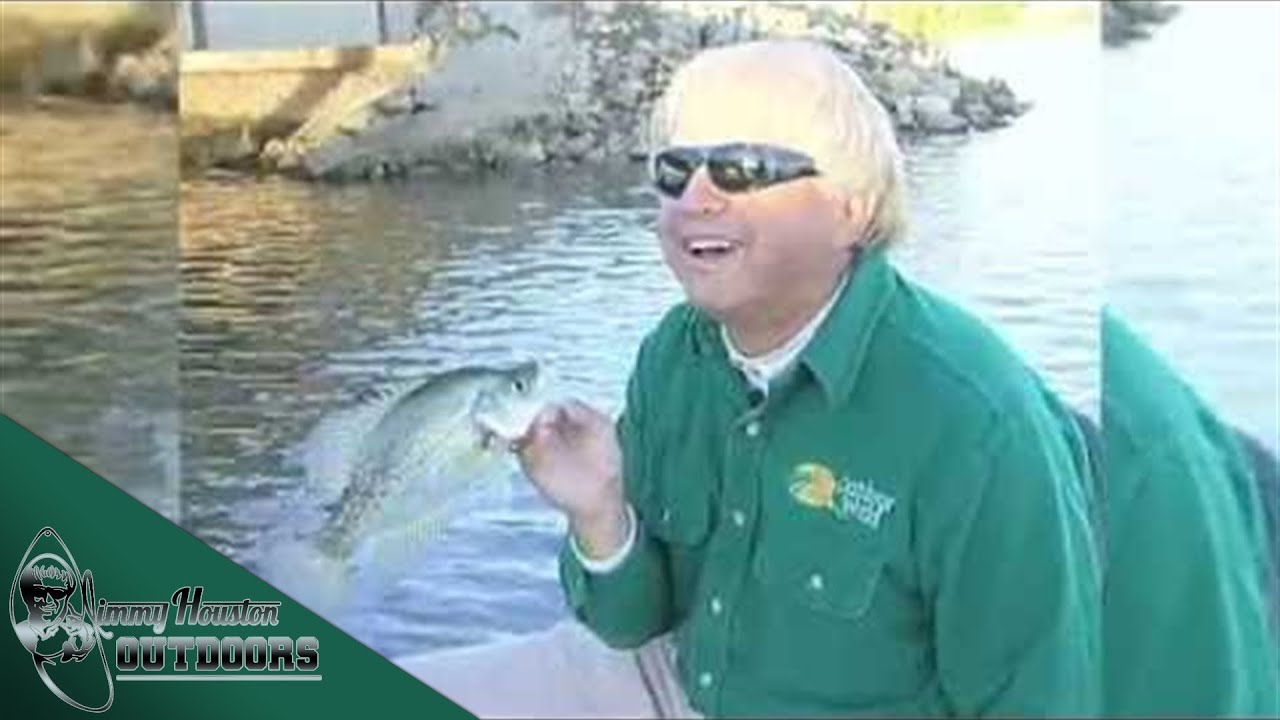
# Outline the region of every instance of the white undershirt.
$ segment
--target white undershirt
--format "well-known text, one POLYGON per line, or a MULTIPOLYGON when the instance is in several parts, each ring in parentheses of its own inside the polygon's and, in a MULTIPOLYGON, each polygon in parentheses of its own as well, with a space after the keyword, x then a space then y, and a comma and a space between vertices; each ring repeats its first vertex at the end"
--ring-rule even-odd
POLYGON ((755 356, 747 356, 736 348, 726 327, 722 323, 720 333, 730 361, 745 377, 752 386, 767 395, 770 383, 789 368, 807 345, 830 312, 843 289, 848 277, 847 272, 837 285, 835 290, 823 306, 803 327, 777 348, 755 356))
MULTIPOLYGON (((767 396, 770 382, 789 368, 808 344, 835 304, 848 280, 848 272, 840 280, 830 298, 806 324, 786 341, 773 350, 754 356, 743 355, 734 345, 726 327, 721 323, 720 333, 730 361, 744 376, 753 387, 767 396)), ((591 559, 583 553, 571 532, 569 538, 570 547, 577 559, 588 572, 599 574, 607 573, 619 567, 629 554, 636 541, 638 523, 634 509, 628 504, 626 508, 628 520, 627 538, 622 546, 610 556, 600 559, 591 559)))

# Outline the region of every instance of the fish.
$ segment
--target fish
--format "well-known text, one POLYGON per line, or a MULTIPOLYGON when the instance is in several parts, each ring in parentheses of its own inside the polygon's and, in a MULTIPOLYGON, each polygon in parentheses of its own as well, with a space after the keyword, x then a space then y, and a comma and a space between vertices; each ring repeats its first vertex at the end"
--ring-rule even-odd
POLYGON ((392 401, 361 441, 339 498, 332 505, 317 542, 318 549, 333 558, 348 558, 358 541, 372 534, 407 533, 414 541, 436 535, 448 519, 447 509, 473 486, 499 477, 498 466, 508 454, 508 445, 523 434, 541 406, 537 399, 539 372, 535 361, 506 368, 464 367, 431 377, 392 401))
POLYGON ((358 551, 368 546, 374 563, 390 570, 402 564, 412 552, 443 532, 472 498, 495 489, 504 495, 511 489, 512 443, 524 435, 546 400, 546 374, 535 360, 506 366, 464 366, 364 397, 357 405, 320 422, 308 438, 307 473, 314 492, 327 498, 320 506, 320 520, 301 546, 287 543, 267 548, 268 575, 279 584, 313 594, 323 586, 339 584, 350 572, 358 551))

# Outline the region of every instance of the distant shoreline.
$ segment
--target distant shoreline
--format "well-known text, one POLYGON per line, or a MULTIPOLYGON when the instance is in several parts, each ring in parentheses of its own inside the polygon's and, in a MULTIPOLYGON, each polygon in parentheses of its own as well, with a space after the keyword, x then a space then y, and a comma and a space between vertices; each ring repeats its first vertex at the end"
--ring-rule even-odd
MULTIPOLYGON (((925 6, 897 3, 837 7, 726 3, 696 6, 622 3, 603 9, 575 3, 562 10, 528 10, 535 3, 488 4, 468 17, 435 18, 420 31, 445 51, 406 84, 392 85, 362 103, 317 101, 313 111, 291 105, 293 127, 275 106, 244 107, 245 98, 290 96, 289 89, 265 91, 250 66, 235 67, 237 53, 219 53, 227 64, 222 79, 203 69, 199 85, 183 83, 183 168, 188 174, 218 168, 254 173, 278 173, 305 179, 362 180, 508 169, 517 166, 567 165, 646 156, 642 122, 677 66, 702 48, 772 37, 804 37, 825 43, 866 81, 903 137, 985 132, 1004 127, 1030 108, 1003 79, 966 76, 930 43, 894 30, 887 22, 859 17, 895 10, 903 23, 919 21, 922 36, 929 22, 945 22, 961 9, 943 5, 944 13, 919 12, 925 6), (224 114, 221 118, 200 113, 198 106, 224 114), (241 111, 227 112, 232 102, 240 102, 241 111)), ((336 69, 302 64, 302 51, 269 51, 273 82, 290 82, 280 77, 284 64, 296 63, 294 86, 326 84, 347 93, 365 72, 377 83, 376 65, 322 81, 316 73, 334 73, 336 69)), ((1018 13, 1056 20, 1081 14, 1073 5, 1070 11, 1018 13)), ((390 50, 393 46, 346 48, 351 53, 390 50)), ((1008 6, 981 2, 1000 11, 1008 15, 1008 6)))

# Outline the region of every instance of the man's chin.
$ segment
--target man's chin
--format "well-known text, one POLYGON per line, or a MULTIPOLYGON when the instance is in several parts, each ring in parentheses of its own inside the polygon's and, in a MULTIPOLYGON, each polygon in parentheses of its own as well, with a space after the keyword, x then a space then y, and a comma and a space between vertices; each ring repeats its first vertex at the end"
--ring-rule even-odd
POLYGON ((741 293, 735 292, 732 283, 724 282, 729 278, 717 277, 690 277, 677 274, 677 278, 684 292, 686 302, 718 322, 727 322, 729 318, 740 312, 743 304, 741 293))
POLYGON ((722 296, 706 293, 697 293, 686 289, 686 300, 691 305, 704 313, 716 322, 725 323, 733 314, 734 304, 722 296))

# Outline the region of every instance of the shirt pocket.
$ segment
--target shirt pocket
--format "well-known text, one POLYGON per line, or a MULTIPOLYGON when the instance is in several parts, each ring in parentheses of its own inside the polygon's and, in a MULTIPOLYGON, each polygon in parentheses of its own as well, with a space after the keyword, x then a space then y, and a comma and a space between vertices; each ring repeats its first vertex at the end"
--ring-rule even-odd
POLYGON ((691 489, 666 487, 657 489, 641 502, 640 510, 646 530, 655 537, 676 548, 689 548, 702 545, 710 533, 710 501, 707 493, 691 489))
POLYGON ((696 589, 702 570, 705 548, 711 533, 713 519, 711 498, 707 490, 689 486, 681 486, 673 483, 656 489, 640 501, 639 513, 643 530, 663 544, 669 572, 671 595, 677 619, 685 618, 696 597, 696 589))
POLYGON ((752 562, 752 572, 764 587, 800 607, 822 616, 844 620, 857 620, 865 616, 871 607, 887 561, 887 546, 881 534, 856 522, 818 516, 801 517, 789 513, 763 532, 752 562))

